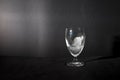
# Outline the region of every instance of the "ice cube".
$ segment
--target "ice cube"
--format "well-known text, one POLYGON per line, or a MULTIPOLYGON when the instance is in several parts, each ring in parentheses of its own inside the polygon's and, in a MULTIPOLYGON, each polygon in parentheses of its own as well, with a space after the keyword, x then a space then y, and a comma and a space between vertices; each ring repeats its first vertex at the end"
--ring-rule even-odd
POLYGON ((76 47, 81 45, 83 38, 83 36, 79 37, 76 37, 73 41, 72 46, 76 47))

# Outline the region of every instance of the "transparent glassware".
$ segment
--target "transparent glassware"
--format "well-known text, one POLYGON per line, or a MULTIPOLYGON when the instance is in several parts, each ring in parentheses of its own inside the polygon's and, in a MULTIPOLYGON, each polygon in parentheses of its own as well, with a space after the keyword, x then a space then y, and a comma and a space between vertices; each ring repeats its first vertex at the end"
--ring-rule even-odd
POLYGON ((72 61, 67 63, 68 66, 73 66, 77 67, 84 66, 84 62, 80 62, 77 57, 80 55, 84 47, 85 41, 86 36, 85 35, 84 29, 79 27, 73 27, 69 28, 66 28, 65 31, 65 39, 66 45, 70 53, 73 57, 73 60, 72 61))

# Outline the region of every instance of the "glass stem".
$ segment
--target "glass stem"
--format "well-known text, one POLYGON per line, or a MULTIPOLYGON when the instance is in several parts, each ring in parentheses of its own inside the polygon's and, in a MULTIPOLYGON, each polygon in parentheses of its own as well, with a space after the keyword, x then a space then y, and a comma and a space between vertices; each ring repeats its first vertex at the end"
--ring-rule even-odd
POLYGON ((77 62, 78 61, 77 57, 74 57, 73 60, 73 62, 77 62))

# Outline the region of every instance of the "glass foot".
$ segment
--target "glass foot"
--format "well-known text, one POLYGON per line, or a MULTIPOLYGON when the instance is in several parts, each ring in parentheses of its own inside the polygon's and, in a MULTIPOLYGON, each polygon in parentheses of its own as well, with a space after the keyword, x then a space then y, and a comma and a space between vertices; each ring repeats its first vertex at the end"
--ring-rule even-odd
POLYGON ((78 67, 84 66, 84 62, 71 62, 67 63, 67 66, 78 67))

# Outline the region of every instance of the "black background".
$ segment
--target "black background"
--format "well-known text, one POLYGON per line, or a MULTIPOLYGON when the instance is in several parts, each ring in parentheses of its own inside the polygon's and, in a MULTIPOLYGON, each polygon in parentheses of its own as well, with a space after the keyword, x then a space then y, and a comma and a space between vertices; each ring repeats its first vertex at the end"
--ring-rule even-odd
MULTIPOLYGON (((90 56, 108 56, 113 55, 114 50, 113 49, 117 50, 118 49, 115 49, 120 47, 115 47, 114 42, 116 39, 115 37, 120 35, 120 26, 119 22, 120 14, 120 8, 119 1, 113 0, 0 0, 0 55, 11 56, 25 56, 46 57, 66 57, 70 56, 66 47, 64 39, 64 31, 67 26, 72 26, 85 27, 86 39, 85 47, 81 56, 87 57, 90 56)), ((118 39, 118 37, 117 40, 119 43, 118 39)))

